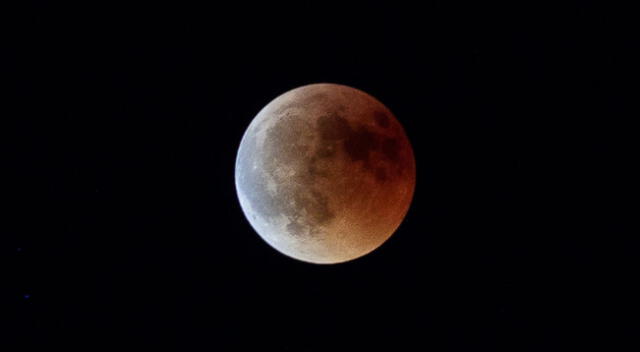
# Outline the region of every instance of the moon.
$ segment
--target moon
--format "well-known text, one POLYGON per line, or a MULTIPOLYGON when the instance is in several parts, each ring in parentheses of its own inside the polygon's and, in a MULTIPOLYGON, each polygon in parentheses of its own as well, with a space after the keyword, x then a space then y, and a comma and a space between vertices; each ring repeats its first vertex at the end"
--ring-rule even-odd
POLYGON ((264 107, 251 122, 241 140, 235 166, 235 183, 240 204, 246 217, 259 236, 278 251, 290 257, 310 263, 329 264, 345 262, 365 255, 379 247, 395 232, 408 211, 415 188, 415 161, 412 148, 403 128, 391 111, 375 98, 360 90, 343 85, 324 83, 303 86, 289 91, 277 97, 264 107))

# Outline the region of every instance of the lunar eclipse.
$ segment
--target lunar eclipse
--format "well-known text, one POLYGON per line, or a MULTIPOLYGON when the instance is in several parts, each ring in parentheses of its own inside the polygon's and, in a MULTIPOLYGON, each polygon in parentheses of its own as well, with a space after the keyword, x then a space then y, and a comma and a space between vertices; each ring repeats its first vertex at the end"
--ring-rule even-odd
POLYGON ((415 163, 413 151, 403 128, 391 111, 375 98, 357 89, 337 84, 312 84, 288 91, 267 104, 251 122, 242 139, 236 159, 235 178, 237 193, 242 209, 253 228, 271 246, 285 255, 302 261, 321 264, 340 263, 360 257, 376 249, 395 232, 408 211, 415 188, 415 163))

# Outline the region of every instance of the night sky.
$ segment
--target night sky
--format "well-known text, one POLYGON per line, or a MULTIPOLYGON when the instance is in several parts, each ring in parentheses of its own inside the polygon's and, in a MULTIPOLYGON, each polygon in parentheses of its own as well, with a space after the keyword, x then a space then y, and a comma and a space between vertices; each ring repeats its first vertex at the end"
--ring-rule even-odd
POLYGON ((0 320, 8 322, 0 332, 0 346, 11 345, 6 351, 63 346, 91 351, 99 347, 180 350, 244 350, 250 346, 287 351, 363 350, 369 347, 392 350, 457 351, 569 351, 580 346, 612 346, 638 334, 638 323, 630 323, 635 273, 632 269, 639 242, 627 233, 622 219, 631 215, 628 181, 638 155, 630 158, 631 80, 631 22, 622 18, 629 11, 582 4, 560 7, 469 5, 439 1, 415 8, 313 2, 291 7, 218 6, 213 3, 133 6, 40 4, 3 14, 10 19, 0 72, 6 85, 0 133, 3 211, 0 244, 0 320), (260 109, 278 95, 299 85, 329 81, 362 89, 389 106, 406 129, 416 154, 417 182, 412 207, 395 235, 371 255, 340 265, 314 265, 293 260, 272 249, 254 232, 240 209, 234 186, 234 161, 243 132, 260 109))

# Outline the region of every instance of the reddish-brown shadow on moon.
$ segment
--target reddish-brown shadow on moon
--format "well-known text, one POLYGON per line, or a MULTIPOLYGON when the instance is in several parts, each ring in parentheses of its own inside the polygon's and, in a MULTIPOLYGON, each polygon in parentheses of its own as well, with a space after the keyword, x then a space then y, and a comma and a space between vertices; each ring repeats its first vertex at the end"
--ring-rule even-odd
POLYGON ((237 194, 242 208, 251 225, 266 242, 285 255, 307 262, 323 264, 345 262, 362 256, 376 249, 394 233, 407 213, 415 189, 415 162, 412 149, 404 130, 391 111, 375 98, 357 89, 338 84, 313 84, 291 90, 274 99, 258 113, 249 126, 242 139, 236 161, 235 178, 237 194))

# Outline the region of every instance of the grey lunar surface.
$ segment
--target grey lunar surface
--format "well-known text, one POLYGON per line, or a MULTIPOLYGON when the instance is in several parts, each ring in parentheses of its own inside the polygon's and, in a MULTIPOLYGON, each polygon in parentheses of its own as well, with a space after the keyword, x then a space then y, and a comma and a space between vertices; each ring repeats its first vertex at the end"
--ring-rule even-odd
POLYGON ((237 157, 235 174, 238 197, 242 208, 251 225, 264 240, 277 250, 296 259, 316 263, 337 263, 357 258, 377 248, 396 230, 407 212, 415 187, 415 165, 412 150, 403 129, 389 110, 374 98, 359 90, 345 86, 332 84, 315 84, 298 88, 279 96, 262 109, 250 124, 242 139, 237 157))

